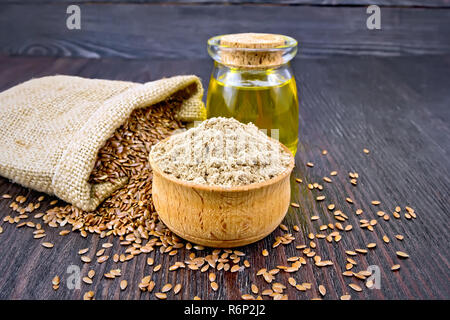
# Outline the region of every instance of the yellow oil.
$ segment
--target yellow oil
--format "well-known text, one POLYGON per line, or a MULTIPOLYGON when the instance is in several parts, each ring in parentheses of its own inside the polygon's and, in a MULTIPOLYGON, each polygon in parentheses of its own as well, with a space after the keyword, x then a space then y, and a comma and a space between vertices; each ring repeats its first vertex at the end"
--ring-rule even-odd
POLYGON ((213 75, 211 78, 208 90, 207 103, 207 117, 232 117, 244 123, 253 122, 258 128, 267 130, 267 135, 278 140, 282 143, 295 155, 297 150, 298 136, 298 100, 296 83, 294 78, 285 79, 276 76, 277 81, 272 86, 266 74, 250 74, 246 75, 242 73, 238 74, 239 81, 227 81, 231 78, 229 74, 217 78, 213 75), (239 83, 239 85, 234 85, 232 82, 239 83))

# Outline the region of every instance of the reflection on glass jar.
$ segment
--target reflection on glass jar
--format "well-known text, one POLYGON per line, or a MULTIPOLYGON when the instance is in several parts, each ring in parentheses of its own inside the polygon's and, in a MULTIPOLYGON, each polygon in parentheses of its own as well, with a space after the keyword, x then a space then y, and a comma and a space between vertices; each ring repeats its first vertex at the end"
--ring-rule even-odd
POLYGON ((261 129, 266 131, 269 136, 278 140, 289 148, 294 155, 297 151, 298 135, 298 100, 296 83, 289 62, 295 55, 297 50, 297 42, 293 39, 285 36, 265 34, 235 34, 211 38, 208 42, 208 51, 215 61, 208 90, 207 101, 207 117, 232 117, 244 123, 252 122, 261 129))

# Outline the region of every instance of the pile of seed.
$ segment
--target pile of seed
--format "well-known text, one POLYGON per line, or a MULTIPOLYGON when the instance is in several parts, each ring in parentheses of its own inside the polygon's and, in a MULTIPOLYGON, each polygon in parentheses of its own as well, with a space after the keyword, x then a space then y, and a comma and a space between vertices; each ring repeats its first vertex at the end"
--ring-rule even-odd
MULTIPOLYGON (((117 263, 126 262, 141 254, 159 251, 160 255, 147 258, 147 263, 156 274, 163 266, 156 261, 164 254, 175 257, 176 261, 167 269, 174 272, 181 268, 207 273, 212 290, 217 291, 220 285, 217 281, 216 272, 239 272, 245 269, 252 270, 244 252, 230 249, 212 250, 210 254, 196 256, 205 248, 182 241, 168 230, 159 220, 151 199, 151 182, 152 174, 148 162, 148 154, 153 144, 182 128, 182 124, 175 119, 174 112, 181 100, 176 98, 151 107, 135 111, 126 123, 120 127, 99 152, 97 162, 90 178, 91 183, 113 181, 127 176, 129 182, 100 205, 95 212, 84 212, 70 205, 58 206, 56 200, 49 203, 54 206, 45 212, 34 213, 33 218, 40 219, 51 228, 61 227, 60 235, 64 236, 73 231, 79 231, 84 238, 90 233, 98 234, 102 238, 112 235, 120 237, 120 243, 125 249, 122 253, 112 252, 113 243, 104 242, 101 249, 94 253, 88 248, 80 249, 78 253, 82 262, 89 265, 94 258, 99 265, 110 259, 117 263), (187 257, 181 258, 186 253, 187 257)), ((319 225, 317 232, 307 234, 308 244, 297 244, 294 234, 300 232, 299 226, 293 225, 293 233, 282 223, 279 228, 285 233, 276 237, 271 250, 281 245, 285 246, 294 245, 299 252, 296 256, 288 257, 286 265, 279 265, 254 271, 256 276, 263 278, 268 287, 260 289, 254 282, 250 285, 249 292, 242 292, 242 299, 250 300, 268 297, 277 300, 289 299, 285 291, 288 284, 300 291, 313 290, 313 284, 308 282, 299 282, 291 275, 286 284, 275 281, 278 273, 282 272, 293 274, 309 262, 319 268, 333 266, 336 262, 322 258, 317 251, 317 243, 322 240, 332 243, 339 243, 345 233, 352 231, 354 226, 347 224, 349 217, 333 203, 327 203, 327 210, 337 222, 319 225)), ((37 203, 26 203, 27 199, 21 195, 14 197, 4 193, 3 198, 11 201, 10 206, 16 216, 6 216, 3 221, 21 227, 25 226, 31 228, 36 239, 46 238, 46 233, 41 223, 36 223, 31 220, 31 213, 39 209, 44 197, 39 197, 37 203)), ((356 281, 366 279, 371 275, 365 270, 353 271, 357 265, 355 256, 368 254, 376 248, 376 243, 368 243, 365 248, 345 248, 346 262, 342 267, 344 277, 350 277, 356 281)), ((153 293, 157 299, 166 299, 171 291, 176 296, 182 289, 182 283, 166 283, 157 288, 154 280, 148 275, 143 277, 137 287, 142 291, 153 293)), ((120 279, 120 290, 126 290, 129 282, 124 279, 120 267, 106 272, 101 276, 106 280, 120 279)), ((305 182, 307 189, 315 193, 316 201, 327 201, 325 195, 316 195, 325 189, 318 181, 305 182)), ((375 231, 377 219, 359 219, 361 230, 375 231)), ((92 285, 96 272, 93 268, 81 280, 87 285, 92 285)), ((410 207, 405 207, 404 217, 410 220, 416 218, 416 212, 410 207)), ((59 290, 60 275, 52 275, 51 284, 54 290, 59 290)), ((349 172, 350 183, 356 187, 359 176, 357 172, 349 172)), ((328 293, 324 285, 319 285, 316 289, 319 297, 324 297, 328 293)), ((398 205, 391 214, 396 220, 401 218, 402 210, 398 205)), ((83 298, 87 300, 95 299, 95 291, 85 291, 83 298)), ((389 220, 390 214, 378 210, 377 216, 385 221, 389 220)), ((348 287, 358 292, 364 289, 353 281, 348 287)), ((397 258, 409 258, 408 254, 402 251, 396 251, 397 258)), ((42 246, 51 250, 53 243, 42 241, 42 246)), ((387 245, 392 239, 385 234, 382 239, 387 245)), ((400 264, 394 264, 390 269, 395 272, 400 269, 400 264)), ((351 298, 350 293, 345 293, 340 298, 346 300, 351 298)), ((333 183, 332 179, 326 176, 322 179, 327 183, 333 183)), ((356 209, 354 213, 358 216, 364 213, 361 209, 356 209)), ((394 236, 398 241, 403 241, 403 236, 398 234, 394 236)), ((267 257, 270 251, 263 249, 262 256, 267 257)), ((338 171, 331 171, 329 176, 338 176, 338 171)), ((349 196, 346 200, 350 205, 355 204, 349 196)), ((372 205, 376 207, 381 201, 373 200, 372 205)), ((368 281, 364 285, 369 288, 374 284, 368 281)), ((311 216, 312 221, 320 220, 318 216, 311 216)), ((308 162, 307 167, 313 168, 315 164, 308 162)), ((299 204, 291 203, 292 207, 299 208, 299 204)), ((302 179, 296 178, 297 183, 303 183, 302 179)), ((370 154, 366 148, 363 153, 370 154)), ((4 231, 0 225, 0 234, 4 231)), ((192 299, 200 299, 197 295, 192 299)), ((324 150, 323 155, 329 154, 324 150)))

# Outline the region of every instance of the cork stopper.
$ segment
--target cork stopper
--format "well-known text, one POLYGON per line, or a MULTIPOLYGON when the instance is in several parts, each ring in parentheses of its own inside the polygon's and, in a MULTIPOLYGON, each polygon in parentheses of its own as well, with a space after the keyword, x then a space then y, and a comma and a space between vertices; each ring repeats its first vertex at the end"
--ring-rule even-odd
POLYGON ((284 63, 283 56, 283 50, 277 50, 275 49, 285 45, 286 41, 285 36, 276 34, 254 33, 241 33, 225 35, 220 37, 220 43, 221 49, 219 54, 223 64, 233 67, 248 69, 264 69, 278 67, 284 63))

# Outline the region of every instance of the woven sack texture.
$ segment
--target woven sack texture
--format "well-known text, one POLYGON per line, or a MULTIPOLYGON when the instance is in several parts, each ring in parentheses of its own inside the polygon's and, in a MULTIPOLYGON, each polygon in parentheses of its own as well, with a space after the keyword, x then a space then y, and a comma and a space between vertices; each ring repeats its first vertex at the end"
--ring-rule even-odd
POLYGON ((189 94, 175 115, 181 120, 190 122, 205 119, 205 110, 202 100, 203 90, 200 80, 195 76, 178 76, 150 82, 143 84, 130 82, 82 78, 71 76, 59 75, 33 79, 0 93, 0 175, 24 186, 55 196, 86 211, 92 211, 106 198, 125 183, 126 179, 121 180, 117 183, 92 184, 88 183, 99 150, 119 126, 124 123, 134 109, 150 106, 162 101, 184 89, 188 90, 189 94))

